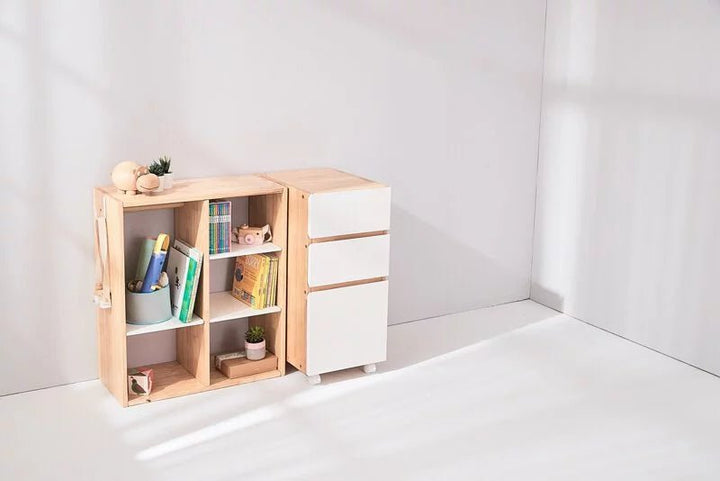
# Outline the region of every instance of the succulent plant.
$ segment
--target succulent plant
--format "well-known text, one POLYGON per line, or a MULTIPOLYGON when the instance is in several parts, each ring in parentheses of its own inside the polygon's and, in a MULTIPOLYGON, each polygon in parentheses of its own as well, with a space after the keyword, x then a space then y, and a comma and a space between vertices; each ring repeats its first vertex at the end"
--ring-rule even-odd
POLYGON ((245 336, 247 343, 258 343, 264 341, 264 329, 260 326, 252 326, 246 331, 245 336))
POLYGON ((163 169, 163 173, 167 174, 171 173, 171 158, 167 156, 163 156, 157 161, 163 169))
POLYGON ((154 174, 159 177, 164 175, 165 172, 164 169, 160 163, 156 161, 153 161, 148 168, 148 171, 153 174, 154 174))

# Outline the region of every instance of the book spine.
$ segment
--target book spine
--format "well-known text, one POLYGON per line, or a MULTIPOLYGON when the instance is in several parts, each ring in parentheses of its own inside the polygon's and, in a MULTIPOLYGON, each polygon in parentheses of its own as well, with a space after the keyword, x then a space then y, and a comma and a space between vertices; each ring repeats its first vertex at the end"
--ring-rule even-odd
POLYGON ((209 218, 210 225, 209 226, 209 236, 210 234, 209 250, 210 254, 215 254, 216 252, 215 244, 214 227, 215 226, 214 221, 216 205, 215 203, 210 203, 209 218))
POLYGON ((192 314, 194 310, 195 301, 197 296, 197 290, 199 286, 199 279, 201 271, 202 263, 202 257, 199 257, 196 261, 194 277, 193 278, 193 283, 188 312, 189 310, 189 318, 192 319, 192 314))
POLYGON ((179 318, 180 322, 187 322, 192 316, 189 310, 192 296, 195 286, 195 273, 197 262, 195 259, 190 258, 186 281, 181 310, 179 318))
POLYGON ((169 246, 169 238, 166 234, 160 233, 155 241, 155 242, 149 264, 142 284, 141 291, 143 293, 147 293, 151 292, 152 288, 158 281, 161 274, 169 246))
POLYGON ((149 238, 144 238, 141 244, 135 276, 133 280, 140 280, 145 278, 153 251, 155 239, 149 238))

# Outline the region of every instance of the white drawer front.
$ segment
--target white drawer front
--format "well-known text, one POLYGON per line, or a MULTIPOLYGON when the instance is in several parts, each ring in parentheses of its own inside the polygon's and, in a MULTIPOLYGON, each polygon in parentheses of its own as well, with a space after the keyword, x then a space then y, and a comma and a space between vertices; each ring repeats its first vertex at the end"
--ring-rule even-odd
POLYGON ((308 237, 317 238, 376 231, 389 230, 390 222, 390 187, 370 189, 342 191, 311 194, 308 200, 308 237))
POLYGON ((349 287, 312 292, 308 295, 307 306, 307 357, 306 374, 312 375, 384 361, 386 357, 388 293, 388 281, 383 281, 349 287))
POLYGON ((387 276, 389 268, 389 252, 390 246, 389 235, 381 235, 361 238, 310 244, 308 250, 308 285, 312 287, 387 276))

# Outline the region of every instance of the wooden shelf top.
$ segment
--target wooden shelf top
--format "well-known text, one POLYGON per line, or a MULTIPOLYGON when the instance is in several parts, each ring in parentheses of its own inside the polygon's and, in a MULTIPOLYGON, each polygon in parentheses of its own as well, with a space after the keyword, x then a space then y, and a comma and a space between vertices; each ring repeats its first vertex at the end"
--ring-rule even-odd
POLYGON ((121 193, 112 185, 98 187, 102 192, 120 201, 125 208, 138 208, 158 206, 211 199, 242 197, 282 193, 284 189, 281 185, 261 176, 251 175, 243 176, 229 176, 179 180, 175 181, 173 188, 159 193, 129 195, 121 193))
POLYGON ((386 185, 379 183, 335 169, 329 168, 314 168, 312 169, 305 169, 274 172, 265 174, 268 179, 287 186, 292 186, 310 194, 343 190, 367 189, 387 187, 386 185))

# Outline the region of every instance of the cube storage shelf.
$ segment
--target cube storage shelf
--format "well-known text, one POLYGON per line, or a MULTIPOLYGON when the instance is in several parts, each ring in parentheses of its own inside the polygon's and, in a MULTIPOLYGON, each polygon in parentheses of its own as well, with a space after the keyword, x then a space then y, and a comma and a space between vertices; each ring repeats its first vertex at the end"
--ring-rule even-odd
POLYGON ((96 188, 94 192, 96 243, 96 258, 103 277, 97 294, 107 305, 97 309, 99 372, 101 380, 122 406, 135 405, 284 375, 286 360, 286 332, 287 212, 287 188, 260 176, 239 176, 177 181, 171 190, 151 195, 125 195, 110 186, 96 188), (162 323, 146 326, 126 325, 125 310, 126 263, 135 259, 126 260, 125 241, 125 213, 154 209, 174 209, 174 231, 170 237, 182 239, 203 252, 203 261, 193 317, 189 323, 182 323, 174 318, 162 323), (253 317, 253 323, 265 328, 267 348, 277 357, 277 368, 242 378, 227 378, 213 367, 210 350, 210 323, 253 317), (252 309, 225 292, 211 293, 209 280, 214 260, 263 252, 276 252, 279 258, 276 306, 260 310, 252 309), (209 200, 241 197, 248 198, 248 220, 251 225, 271 224, 274 236, 272 244, 257 246, 242 246, 234 244, 231 252, 209 256, 209 200), (137 396, 127 390, 128 349, 127 342, 130 337, 174 329, 176 338, 176 360, 152 365, 155 378, 150 396, 137 396))

